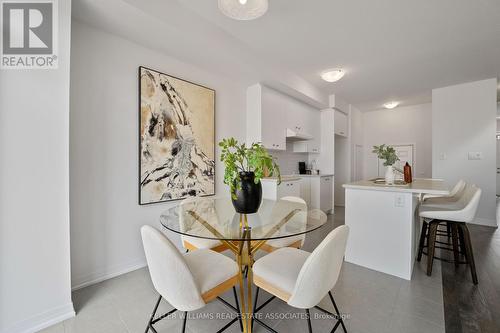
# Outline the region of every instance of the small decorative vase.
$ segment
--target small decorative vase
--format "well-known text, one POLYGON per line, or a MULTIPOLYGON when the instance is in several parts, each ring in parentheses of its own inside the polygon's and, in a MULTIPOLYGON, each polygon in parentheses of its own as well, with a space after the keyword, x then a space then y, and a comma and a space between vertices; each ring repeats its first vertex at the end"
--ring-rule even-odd
POLYGON ((385 183, 388 185, 392 185, 394 184, 395 176, 394 172, 393 167, 392 165, 386 167, 385 179, 385 183))
POLYGON ((255 185, 255 176, 254 172, 240 172, 241 188, 236 191, 236 199, 232 199, 233 205, 237 213, 244 214, 252 214, 257 212, 259 208, 262 201, 262 186, 260 182, 255 185))

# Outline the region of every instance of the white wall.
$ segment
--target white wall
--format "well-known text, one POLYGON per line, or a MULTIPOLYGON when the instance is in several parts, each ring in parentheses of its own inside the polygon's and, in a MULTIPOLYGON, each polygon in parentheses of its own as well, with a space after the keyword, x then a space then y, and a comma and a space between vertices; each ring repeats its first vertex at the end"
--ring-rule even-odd
POLYGON ((365 150, 364 169, 364 179, 373 178, 377 176, 378 164, 377 156, 371 152, 374 145, 387 144, 415 144, 414 165, 413 176, 423 178, 432 177, 432 104, 425 104, 402 107, 398 107, 391 110, 386 109, 366 112, 363 115, 364 149, 365 150))
MULTIPOLYGON (((143 266, 145 262, 139 231, 140 226, 148 224, 158 227, 160 213, 173 205, 169 203, 144 206, 138 205, 138 67, 142 65, 216 89, 216 140, 231 136, 245 140, 245 98, 246 88, 215 73, 210 73, 129 41, 74 21, 72 40, 70 145, 71 213, 72 286, 81 286, 143 266)), ((219 152, 217 148, 216 163, 216 194, 226 194, 227 190, 223 182, 223 168, 219 162, 219 152)), ((168 234, 178 243, 179 236, 168 234)))
POLYGON ((461 179, 475 184, 483 190, 479 209, 477 223, 496 226, 495 214, 496 200, 496 142, 495 135, 496 131, 497 91, 497 79, 490 79, 436 89, 432 93, 433 149, 433 177, 446 179, 451 185, 461 179), (483 160, 468 160, 468 152, 482 152, 483 160))
POLYGON ((59 68, 54 70, 0 70, 0 79, 0 269, 0 332, 10 333, 23 332, 33 332, 74 315, 71 299, 70 276, 69 199, 68 141, 70 48, 71 1, 59 1, 58 15, 59 19, 59 68))

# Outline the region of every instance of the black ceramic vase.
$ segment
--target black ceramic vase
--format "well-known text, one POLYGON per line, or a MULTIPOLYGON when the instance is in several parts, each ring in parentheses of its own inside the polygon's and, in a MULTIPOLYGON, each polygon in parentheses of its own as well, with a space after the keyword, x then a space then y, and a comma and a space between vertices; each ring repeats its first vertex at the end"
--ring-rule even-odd
POLYGON ((249 214, 256 213, 258 210, 262 201, 262 187, 260 182, 255 185, 255 176, 254 172, 240 172, 240 177, 241 187, 236 192, 236 199, 232 198, 232 202, 236 212, 243 214, 249 214))

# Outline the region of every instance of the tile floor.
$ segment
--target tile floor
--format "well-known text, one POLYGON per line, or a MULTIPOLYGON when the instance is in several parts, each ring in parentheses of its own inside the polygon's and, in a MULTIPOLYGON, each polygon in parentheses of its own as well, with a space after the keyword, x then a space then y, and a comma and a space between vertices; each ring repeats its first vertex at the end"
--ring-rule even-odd
MULTIPOLYGON (((432 277, 426 277, 423 264, 415 264, 413 280, 409 281, 404 280, 348 263, 344 263, 340 278, 333 291, 335 299, 342 313, 348 317, 345 321, 348 331, 354 333, 380 333, 445 332, 441 272, 441 266, 439 261, 435 263, 432 277)), ((145 268, 73 292, 73 300, 77 316, 42 331, 44 333, 100 333, 121 332, 128 333, 143 332, 157 297, 150 280, 147 269, 145 268)), ((266 318, 265 322, 279 332, 307 332, 307 322, 299 317, 304 312, 290 307, 276 299, 263 309, 267 314, 287 314, 287 318, 266 318)), ((187 321, 187 333, 215 332, 226 324, 230 319, 205 319, 231 313, 222 303, 215 300, 199 311, 190 314, 190 318, 206 318, 187 321)), ((307 236, 304 249, 310 251, 316 246, 329 231, 344 222, 343 208, 336 208, 336 215, 330 217, 327 225, 307 236)), ((182 321, 178 317, 164 320, 155 325, 159 332, 181 332, 182 321)), ((313 332, 330 332, 335 322, 325 319, 313 320, 313 332)), ((326 298, 320 305, 326 309, 333 311, 330 301, 326 298)), ((163 300, 159 310, 166 312, 172 308, 163 300)), ((236 322, 227 332, 235 333, 240 331, 239 326, 236 322)), ((235 302, 231 291, 222 296, 230 302, 235 302)), ((254 330, 256 333, 267 332, 256 323, 254 330)), ((270 296, 264 292, 260 292, 260 303, 270 296)), ((311 310, 312 317, 321 312, 311 310)))

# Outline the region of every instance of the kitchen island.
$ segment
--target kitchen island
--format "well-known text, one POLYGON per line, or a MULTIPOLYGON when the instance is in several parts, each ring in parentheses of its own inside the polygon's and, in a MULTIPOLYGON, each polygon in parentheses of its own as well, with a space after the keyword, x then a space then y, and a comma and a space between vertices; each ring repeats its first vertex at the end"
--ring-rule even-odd
POLYGON ((449 195, 449 190, 444 181, 435 179, 415 179, 412 183, 404 185, 396 185, 392 186, 376 183, 372 180, 365 180, 342 185, 346 190, 345 224, 350 227, 350 232, 346 250, 345 261, 378 271, 396 276, 407 280, 411 280, 420 231, 420 223, 418 215, 418 205, 423 194, 442 195, 449 195))

